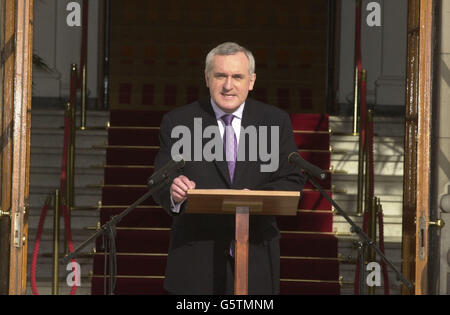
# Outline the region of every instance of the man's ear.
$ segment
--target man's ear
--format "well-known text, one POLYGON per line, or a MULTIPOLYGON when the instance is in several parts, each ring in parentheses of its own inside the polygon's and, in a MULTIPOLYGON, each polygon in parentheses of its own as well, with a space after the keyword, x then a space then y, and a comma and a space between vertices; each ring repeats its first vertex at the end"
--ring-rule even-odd
POLYGON ((252 91, 253 90, 256 79, 256 73, 253 73, 250 78, 249 92, 250 91, 252 91))
POLYGON ((210 88, 209 87, 209 77, 207 72, 205 70, 205 77, 206 87, 210 88))

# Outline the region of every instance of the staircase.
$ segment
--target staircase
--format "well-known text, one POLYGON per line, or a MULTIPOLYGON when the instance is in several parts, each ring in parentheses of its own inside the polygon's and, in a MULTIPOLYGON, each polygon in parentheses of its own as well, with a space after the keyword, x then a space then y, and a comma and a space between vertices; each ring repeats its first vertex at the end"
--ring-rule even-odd
MULTIPOLYGON (((30 282, 30 270, 37 229, 42 208, 49 194, 54 192, 60 186, 60 180, 64 130, 64 110, 47 110, 32 109, 31 144, 30 191, 29 235, 28 252, 28 273, 27 294, 32 294, 30 282)), ((87 131, 76 131, 75 186, 75 203, 76 209, 72 211, 72 239, 75 247, 90 236, 94 232, 85 228, 91 226, 96 226, 98 221, 98 212, 95 207, 101 199, 101 190, 91 186, 103 182, 104 173, 102 167, 94 167, 104 163, 106 151, 92 148, 107 142, 107 132, 105 126, 109 119, 109 112, 99 111, 87 111, 87 131)), ((53 207, 48 211, 41 240, 37 266, 36 278, 39 294, 51 294, 52 282, 53 212, 53 207)), ((93 244, 84 249, 83 253, 77 261, 81 266, 81 286, 77 290, 77 294, 90 294, 90 280, 89 275, 92 270, 92 255, 85 255, 96 245, 93 244)), ((68 294, 70 290, 66 283, 66 278, 69 273, 61 263, 59 268, 60 282, 60 295, 68 294)), ((64 222, 60 220, 60 250, 64 249, 64 222)))
MULTIPOLYGON (((381 199, 384 216, 385 256, 392 261, 397 268, 401 271, 401 252, 403 181, 403 162, 404 122, 402 118, 392 117, 374 117, 374 164, 375 184, 375 195, 381 199)), ((362 217, 356 215, 358 160, 358 137, 351 135, 352 121, 351 117, 330 117, 331 141, 331 146, 333 150, 331 157, 331 165, 334 173, 332 177, 334 190, 333 196, 342 209, 348 212, 352 220, 362 227, 362 217)), ((355 260, 357 256, 357 251, 353 244, 357 237, 349 234, 350 226, 342 216, 334 215, 333 226, 339 241, 339 255, 341 259, 340 272, 344 285, 341 290, 341 294, 353 294, 353 284, 355 272, 355 260)), ((390 294, 400 294, 400 284, 396 279, 395 274, 389 267, 390 294)), ((383 288, 376 288, 376 294, 383 294, 383 288)))

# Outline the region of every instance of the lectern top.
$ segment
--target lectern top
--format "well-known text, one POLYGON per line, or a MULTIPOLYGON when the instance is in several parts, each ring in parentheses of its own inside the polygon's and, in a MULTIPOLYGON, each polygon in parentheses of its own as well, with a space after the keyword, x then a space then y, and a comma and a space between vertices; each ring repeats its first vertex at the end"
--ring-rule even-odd
POLYGON ((300 196, 300 192, 292 191, 273 191, 251 190, 215 189, 195 189, 187 191, 187 204, 186 213, 221 214, 226 214, 235 213, 238 207, 249 207, 250 214, 259 215, 296 215, 300 196))

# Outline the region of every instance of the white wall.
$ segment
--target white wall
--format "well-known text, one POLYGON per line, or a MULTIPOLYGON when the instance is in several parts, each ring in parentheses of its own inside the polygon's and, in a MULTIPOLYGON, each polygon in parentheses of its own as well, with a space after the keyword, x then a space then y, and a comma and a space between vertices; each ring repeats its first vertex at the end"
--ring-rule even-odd
MULTIPOLYGON (((59 0, 35 0, 34 9, 34 53, 40 56, 54 72, 50 73, 44 72, 34 68, 33 71, 33 97, 58 97, 65 98, 69 95, 70 79, 70 65, 73 63, 79 64, 80 60, 81 40, 81 27, 71 27, 67 25, 66 20, 69 11, 65 11, 69 2, 78 2, 82 8, 81 0, 77 1, 59 0)), ((98 30, 98 16, 99 4, 97 0, 89 1, 88 30, 88 72, 87 76, 88 94, 89 98, 95 98, 97 94, 98 30)))
MULTIPOLYGON (((370 104, 392 106, 405 106, 405 88, 407 41, 407 0, 380 0, 374 1, 362 0, 362 26, 361 30, 362 62, 363 68, 367 69, 367 102, 370 104), (371 2, 379 3, 381 7, 381 26, 368 26, 366 19, 371 10, 367 11, 367 5, 371 2)), ((338 97, 338 103, 344 103, 352 102, 353 98, 355 21, 355 0, 341 0, 340 51, 340 67, 338 97)))

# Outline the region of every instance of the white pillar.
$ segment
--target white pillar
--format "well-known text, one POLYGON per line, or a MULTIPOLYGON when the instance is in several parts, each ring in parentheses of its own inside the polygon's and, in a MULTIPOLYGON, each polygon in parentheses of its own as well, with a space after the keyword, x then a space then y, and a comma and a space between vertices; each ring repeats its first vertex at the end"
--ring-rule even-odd
MULTIPOLYGON (((361 45, 362 61, 362 67, 367 69, 367 100, 368 104, 396 106, 404 106, 405 102, 406 53, 407 41, 407 0, 379 0, 375 1, 363 0, 362 5, 361 45), (381 8, 381 26, 368 26, 367 17, 372 11, 367 9, 370 2, 377 2, 381 8)), ((352 102, 353 96, 353 91, 355 28, 355 0, 342 0, 341 5, 340 46, 340 65, 338 99, 338 103, 345 103, 352 102)))
MULTIPOLYGON (((50 73, 33 69, 33 96, 41 97, 64 98, 68 97, 70 88, 70 65, 73 63, 79 64, 80 60, 81 40, 81 26, 69 26, 66 21, 67 16, 70 12, 66 10, 68 2, 78 2, 82 10, 82 1, 56 0, 46 0, 44 1, 35 1, 34 9, 35 15, 34 52, 44 60, 54 72, 50 73)), ((89 97, 96 97, 97 91, 98 27, 98 15, 99 5, 98 1, 89 1, 88 30, 88 71, 87 78, 89 97)))
POLYGON ((407 25, 408 5, 407 0, 384 0, 379 2, 382 4, 382 32, 381 68, 381 72, 376 81, 376 104, 388 106, 404 106, 406 94, 406 67, 407 45, 407 25))

